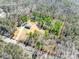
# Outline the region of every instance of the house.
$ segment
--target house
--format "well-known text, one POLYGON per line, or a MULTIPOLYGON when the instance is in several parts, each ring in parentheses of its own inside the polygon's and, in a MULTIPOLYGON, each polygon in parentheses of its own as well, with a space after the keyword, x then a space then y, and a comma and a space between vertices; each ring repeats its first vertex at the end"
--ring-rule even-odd
POLYGON ((27 22, 25 26, 17 27, 16 31, 14 33, 13 39, 17 40, 18 41, 22 41, 23 42, 27 39, 30 32, 33 33, 36 31, 38 31, 42 33, 44 33, 44 30, 38 28, 37 24, 36 26, 37 22, 34 22, 30 20, 28 21, 27 22))

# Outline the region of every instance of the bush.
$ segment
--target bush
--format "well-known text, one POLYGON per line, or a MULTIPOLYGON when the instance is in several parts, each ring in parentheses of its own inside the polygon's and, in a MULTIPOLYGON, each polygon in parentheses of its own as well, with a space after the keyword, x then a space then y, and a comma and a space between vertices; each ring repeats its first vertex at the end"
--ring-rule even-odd
POLYGON ((42 43, 38 41, 38 43, 37 41, 35 46, 37 49, 41 49, 43 46, 43 44, 42 43))
POLYGON ((50 26, 52 19, 52 17, 51 16, 43 15, 39 13, 35 13, 34 11, 33 15, 35 18, 35 20, 39 23, 42 28, 44 28, 46 26, 50 26))
POLYGON ((45 30, 45 39, 48 39, 49 37, 49 31, 47 30, 45 30))
POLYGON ((56 21, 54 25, 53 26, 53 30, 55 33, 55 35, 58 35, 60 31, 62 24, 62 22, 60 21, 56 21))
POLYGON ((28 18, 28 16, 24 15, 20 16, 19 15, 20 20, 24 21, 22 22, 27 22, 28 18))

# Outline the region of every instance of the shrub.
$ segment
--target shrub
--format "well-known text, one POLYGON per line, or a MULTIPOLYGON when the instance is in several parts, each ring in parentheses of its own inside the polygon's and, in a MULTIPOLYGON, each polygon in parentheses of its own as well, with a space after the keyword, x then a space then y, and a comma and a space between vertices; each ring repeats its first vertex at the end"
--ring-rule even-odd
POLYGON ((36 22, 37 20, 39 24, 40 24, 43 28, 45 24, 46 25, 49 26, 51 23, 52 17, 51 16, 43 15, 39 13, 33 13, 34 18, 35 16, 36 22))
POLYGON ((40 35, 39 31, 36 30, 33 34, 33 38, 36 43, 37 41, 38 40, 40 35))
POLYGON ((27 22, 28 18, 28 16, 24 15, 20 16, 19 15, 20 20, 24 21, 22 22, 27 22))
POLYGON ((63 24, 61 21, 57 20, 56 19, 54 23, 51 27, 50 25, 50 29, 55 35, 59 36, 61 31, 61 28, 63 24))
POLYGON ((45 39, 48 39, 49 35, 49 31, 47 30, 45 30, 45 39))
POLYGON ((43 46, 43 44, 42 43, 38 41, 38 43, 37 41, 35 46, 37 49, 41 49, 43 46))

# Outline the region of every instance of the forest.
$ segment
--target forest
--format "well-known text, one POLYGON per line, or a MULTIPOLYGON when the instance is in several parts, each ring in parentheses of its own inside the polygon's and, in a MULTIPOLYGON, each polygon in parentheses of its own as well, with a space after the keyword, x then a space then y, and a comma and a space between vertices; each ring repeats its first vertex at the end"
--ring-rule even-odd
POLYGON ((0 0, 0 59, 79 59, 79 0, 0 0))

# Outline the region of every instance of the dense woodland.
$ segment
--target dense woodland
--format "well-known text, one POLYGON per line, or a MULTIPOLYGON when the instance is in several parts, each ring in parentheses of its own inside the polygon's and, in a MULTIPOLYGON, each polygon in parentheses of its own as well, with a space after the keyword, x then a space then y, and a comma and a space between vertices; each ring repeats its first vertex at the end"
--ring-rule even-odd
MULTIPOLYGON (((64 54, 66 52, 72 53, 76 53, 72 51, 72 48, 76 48, 75 49, 74 51, 78 51, 79 52, 79 6, 78 1, 74 0, 0 0, 0 8, 4 10, 2 11, 6 13, 6 17, 2 18, 0 18, 0 35, 3 36, 10 38, 11 38, 12 35, 16 29, 16 27, 20 27, 23 23, 27 22, 29 19, 34 22, 38 22, 37 26, 41 29, 45 30, 45 31, 44 35, 41 35, 37 32, 33 33, 34 34, 30 33, 28 38, 26 42, 20 42, 22 43, 26 45, 27 45, 27 43, 27 41, 28 43, 31 38, 31 42, 33 39, 35 43, 35 49, 40 50, 42 50, 44 43, 43 41, 47 41, 51 39, 52 39, 55 44, 60 44, 60 47, 59 45, 55 46, 54 44, 52 49, 58 52, 64 51, 64 54), (69 49, 69 51, 65 51, 65 50, 69 49), (51 24, 55 23, 54 24, 54 25, 51 24), (40 36, 41 36, 40 38, 39 36, 40 36), (42 36, 44 36, 43 38, 42 36), (61 27, 63 28, 60 28, 61 27)), ((25 54, 22 49, 22 48, 17 47, 19 46, 14 47, 14 45, 9 46, 9 44, 5 43, 4 44, 1 38, 0 42, 0 46, 3 48, 0 48, 0 57, 1 59, 5 59, 7 58, 1 58, 4 57, 4 54, 7 54, 9 58, 8 59, 27 59, 25 58, 30 59, 32 58, 28 58, 23 54, 25 54), (14 52, 16 55, 13 54, 13 50, 14 52), (21 53, 23 55, 18 55, 21 53), (18 50, 15 49, 20 49, 18 50), (15 50, 17 51, 14 51, 15 50)), ((61 59, 73 59, 71 58, 69 58, 65 56, 64 58, 63 53, 58 53, 60 54, 52 54, 52 58, 51 59, 54 57, 54 58, 61 59)), ((74 59, 78 59, 79 57, 79 53, 76 54, 76 58, 73 58, 74 59)), ((46 52, 50 55, 52 53, 46 52)), ((71 56, 72 54, 71 55, 69 54, 68 56, 71 56)), ((32 45, 30 44, 28 44, 28 45, 32 45)), ((37 57, 38 59, 40 58, 38 57, 37 57)), ((34 58, 36 57, 31 57, 34 58)), ((49 59, 51 58, 46 58, 49 59)))

